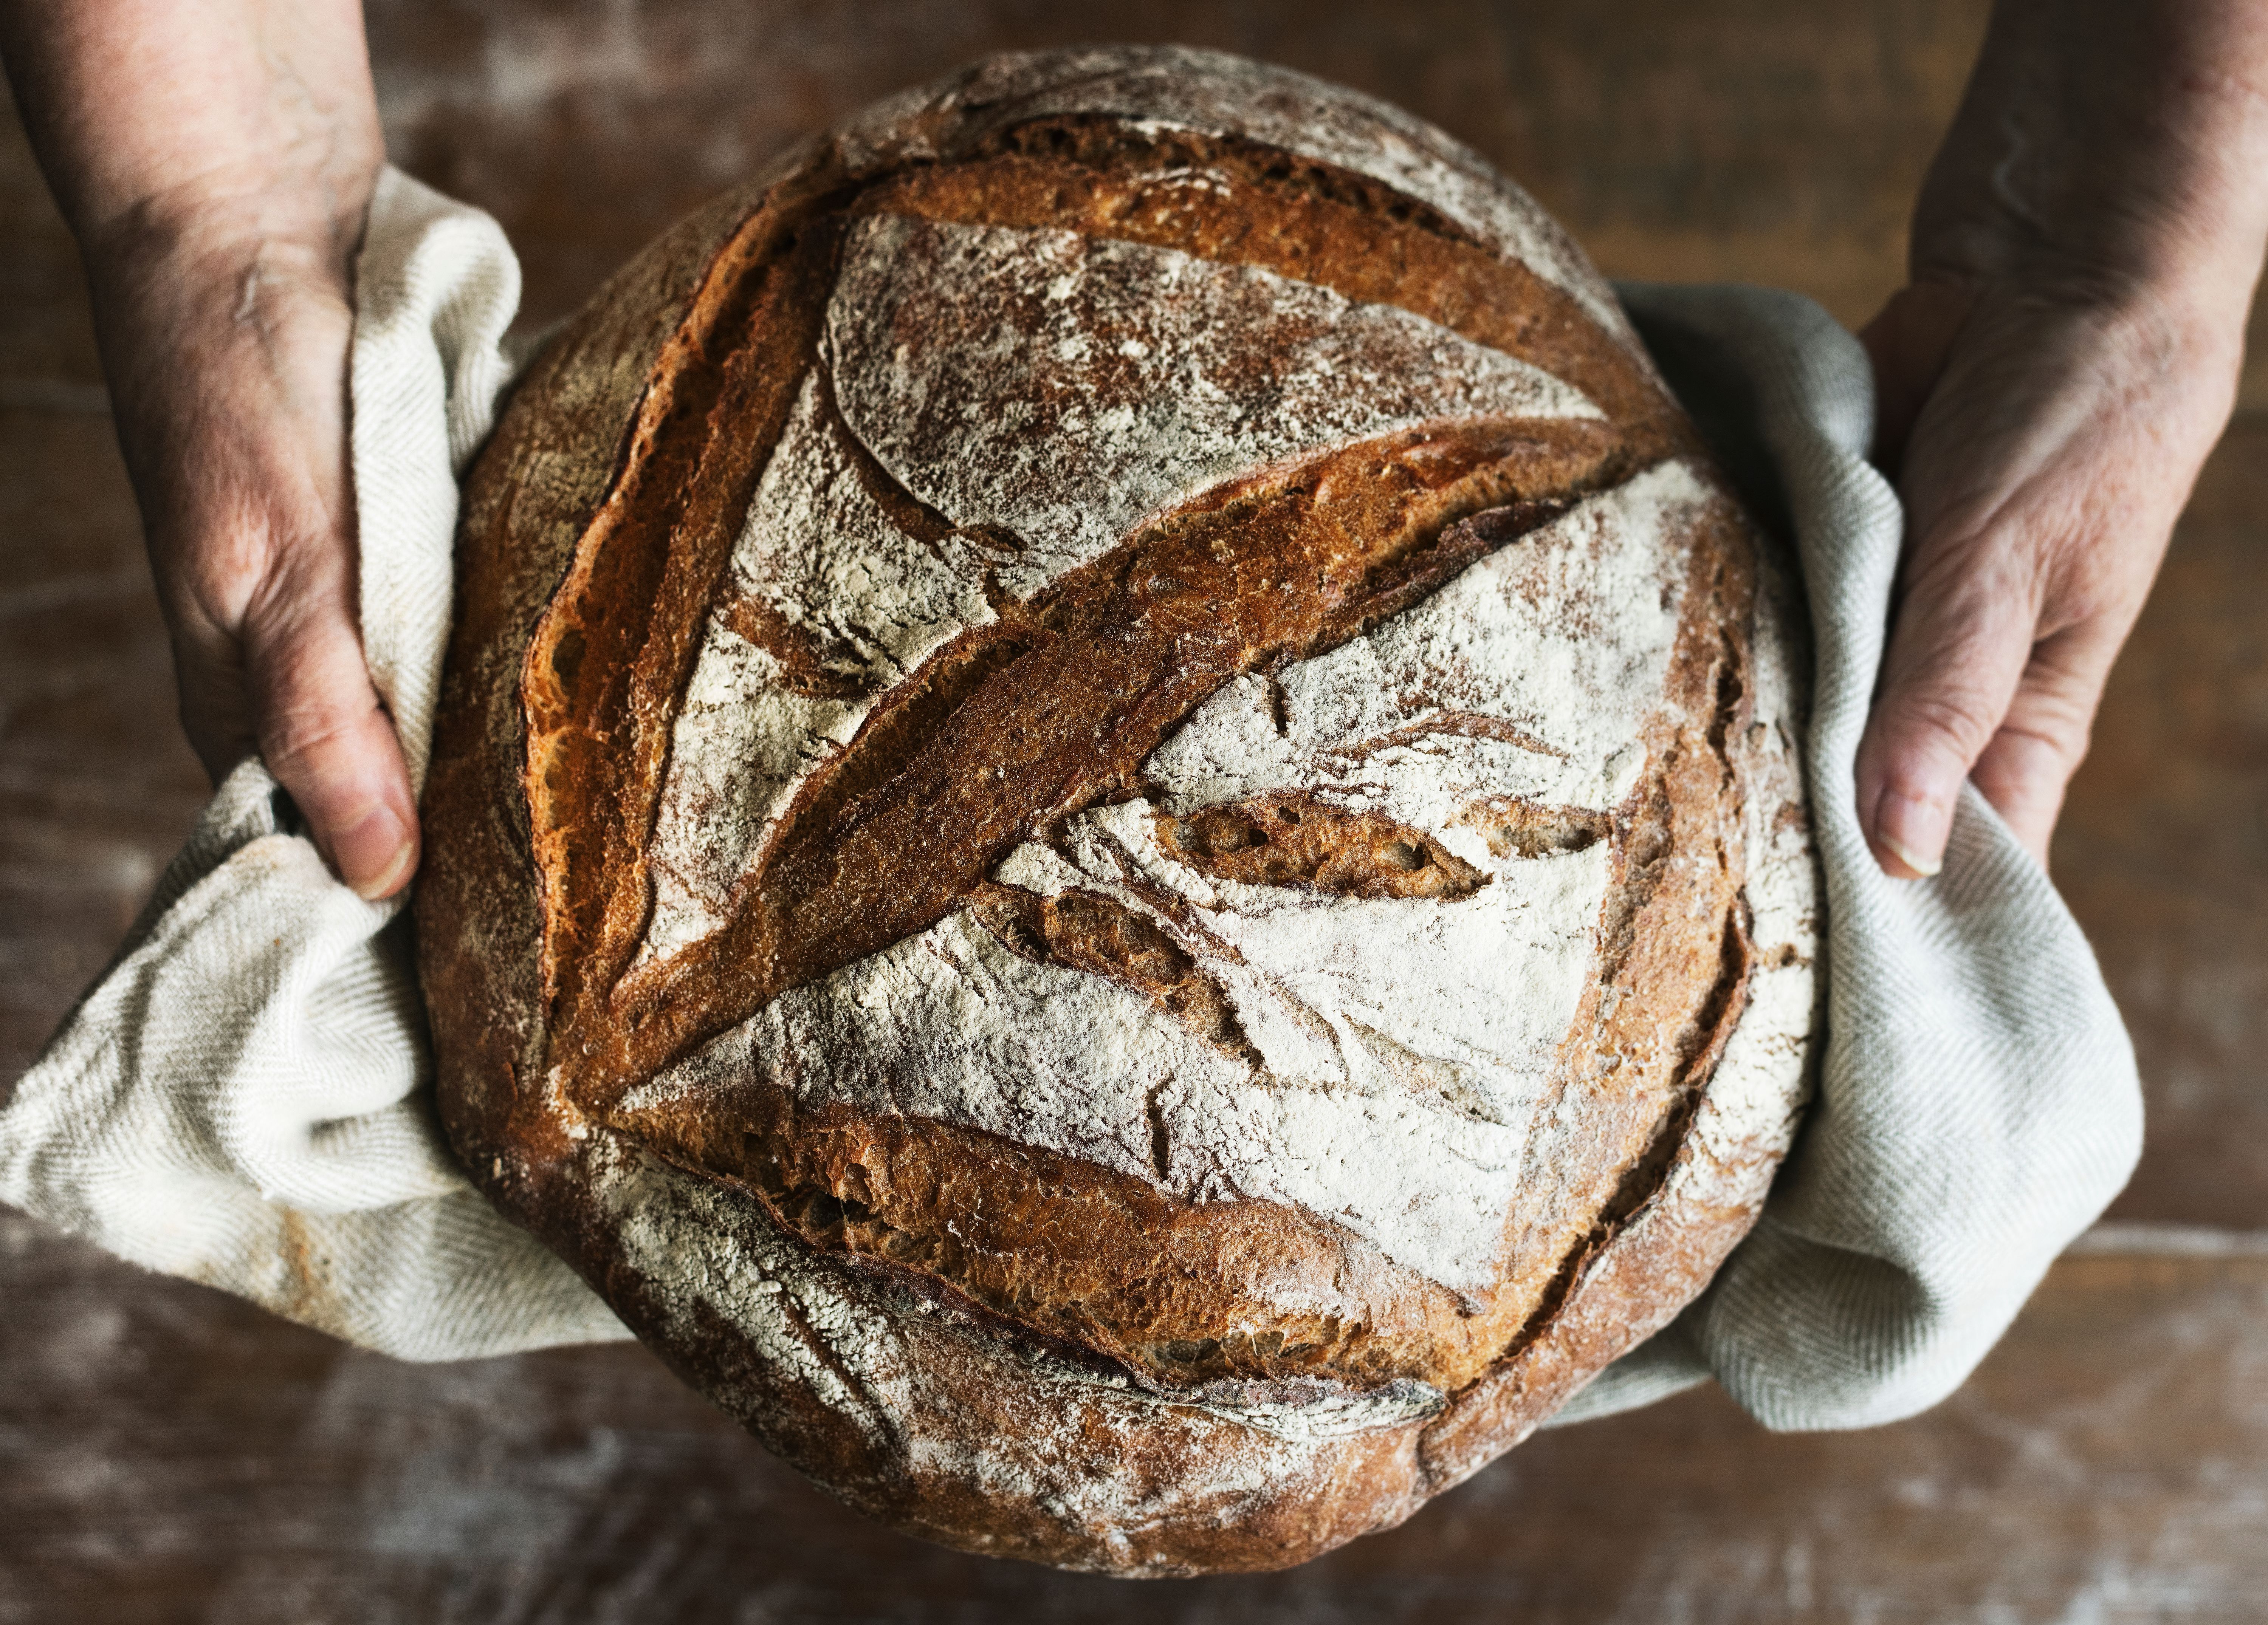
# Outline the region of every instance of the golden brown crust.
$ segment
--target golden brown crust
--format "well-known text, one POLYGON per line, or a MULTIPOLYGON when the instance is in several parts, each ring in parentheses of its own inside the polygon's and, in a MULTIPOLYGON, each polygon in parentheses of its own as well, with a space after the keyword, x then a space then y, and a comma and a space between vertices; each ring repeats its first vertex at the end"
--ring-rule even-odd
POLYGON ((609 487, 634 414, 719 243, 747 206, 730 196, 684 223, 617 274, 527 371, 502 418, 468 483, 456 556, 455 607, 424 802, 428 833, 416 910, 421 970, 438 1042, 449 1053, 447 1107, 471 1167, 493 1165, 504 1151, 522 1079, 534 1088, 545 1046, 540 976, 542 926, 523 785, 526 725, 518 679, 524 651, 609 487))
MULTIPOLYGON (((1019 121, 990 107, 956 150, 948 97, 907 118, 904 146, 820 143, 666 237, 597 298, 521 385, 468 488, 453 632, 428 796, 419 946, 451 1138, 484 1190, 575 1264, 683 1374, 846 1500, 938 1540, 1072 1566, 1156 1573, 1282 1566, 1399 1518, 1517 1438, 1697 1291, 1750 1220, 1761 1186, 1694 1176, 1693 1119, 1749 985, 1743 763, 1756 585, 1750 534, 1728 516, 1695 532, 1667 691, 1646 727, 1638 790, 1609 815, 1514 802, 1475 810, 1496 851, 1610 849, 1613 876, 1598 972, 1563 1046, 1557 1085, 1584 1099, 1569 1133, 1534 1142, 1498 1283, 1454 1292, 1303 1207, 1201 1199, 968 1126, 835 1103, 810 1109, 776 1077, 730 1078, 694 1107, 639 1099, 636 1086, 782 994, 966 909, 1011 952, 1130 986, 1226 1055, 1252 1054, 1220 989, 1161 930, 1100 893, 1039 897, 992 879, 998 859, 1084 808, 1140 793, 1144 758, 1223 683, 1342 644, 1552 518, 1695 443, 1650 372, 1568 294, 1423 202, 1372 178, 1249 140, 1057 112, 1019 121), (963 633, 883 695, 852 743, 804 781, 728 925, 660 964, 635 964, 652 902, 646 862, 674 717, 711 611, 810 695, 862 694, 827 648, 756 598, 719 596, 727 551, 820 344, 819 325, 847 223, 877 214, 1107 237, 1246 265, 1413 312, 1578 385, 1603 419, 1446 421, 1256 473, 1145 521, 1108 552, 963 633), (769 1289, 708 1279, 763 1256, 769 1289), (1368 1406, 1363 1425, 1317 1427, 1332 1405, 1368 1406), (697 1235, 703 1283, 671 1280, 697 1235), (1115 1500, 1081 1502, 1103 1460, 1115 1500), (804 1327, 774 1348, 752 1326, 804 1327), (640 1226, 683 1225, 666 1246, 640 1226)), ((1162 839, 1204 874, 1368 897, 1460 898, 1478 877, 1436 839, 1385 818, 1279 797, 1156 819, 1162 839)), ((857 476, 908 537, 932 545, 953 528, 866 458, 857 476)))

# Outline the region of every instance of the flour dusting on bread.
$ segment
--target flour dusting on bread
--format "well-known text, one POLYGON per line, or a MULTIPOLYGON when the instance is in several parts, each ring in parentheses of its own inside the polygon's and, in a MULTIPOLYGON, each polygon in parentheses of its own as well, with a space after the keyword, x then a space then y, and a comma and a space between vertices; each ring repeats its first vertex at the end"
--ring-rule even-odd
POLYGON ((676 1368, 833 1493, 902 1527, 971 1549, 1130 1575, 1281 1566, 1397 1519, 1527 1434, 1602 1366, 1678 1313, 1752 1222, 1796 1124, 1816 1021, 1817 890, 1803 802, 1801 606, 1579 250, 1480 158, 1407 114, 1285 70, 1170 47, 1001 57, 853 119, 668 236, 590 305, 520 387, 468 486, 461 596, 439 714, 419 945, 450 1138, 490 1197, 571 1260, 676 1368))

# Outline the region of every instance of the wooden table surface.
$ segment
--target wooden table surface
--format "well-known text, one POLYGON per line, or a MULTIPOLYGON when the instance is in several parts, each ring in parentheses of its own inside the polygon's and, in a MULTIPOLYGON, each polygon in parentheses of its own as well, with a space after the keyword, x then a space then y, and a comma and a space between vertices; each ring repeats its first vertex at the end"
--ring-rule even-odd
MULTIPOLYGON (((2254 360, 2236 424, 2213 460, 2112 688, 2053 862, 2133 1029, 2151 1107, 2149 1150, 2107 1227, 2056 1268, 2002 1346, 1961 1393, 1925 1418, 1860 1435, 1771 1437, 1712 1391, 1535 1439, 1399 1528, 1284 1576, 1129 1585, 959 1556, 874 1528, 803 1484, 630 1345, 418 1368, 352 1351, 211 1291, 145 1275, 0 1210, 0 1621, 796 1621, 1515 1620, 1535 1625, 2268 1620, 2268 364, 2254 360)), ((1778 282, 1861 321, 1899 278, 1905 207, 1975 51, 1981 4, 1711 0, 1699 4, 879 4, 371 0, 372 44, 393 152, 411 171, 497 213, 527 261, 531 320, 563 313, 644 239, 807 127, 987 50, 1086 38, 1181 39, 1263 55, 1376 91, 1444 122, 1532 187, 1615 275, 1778 282)), ((174 727, 169 659, 110 425, 75 258, 14 120, 0 110, 0 1090, 101 965, 207 791, 174 727)))

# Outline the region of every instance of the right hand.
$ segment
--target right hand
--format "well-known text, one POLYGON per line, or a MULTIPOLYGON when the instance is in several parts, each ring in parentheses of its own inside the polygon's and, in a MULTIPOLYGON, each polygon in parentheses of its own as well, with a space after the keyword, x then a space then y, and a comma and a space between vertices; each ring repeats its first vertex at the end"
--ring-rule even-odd
POLYGON ((2068 0, 1999 0, 1974 78, 1920 195, 1912 227, 1911 279, 1866 329, 1881 410, 1877 459, 1898 482, 1909 525, 1881 685, 1855 766, 1861 823, 1885 872, 1904 879, 1937 871, 1962 780, 1969 777, 2043 864, 2067 782, 2081 760, 2109 669, 2140 608, 2177 515, 2231 408, 2268 217, 2268 12, 2257 0, 2188 0, 2177 6, 2073 5, 2068 0))

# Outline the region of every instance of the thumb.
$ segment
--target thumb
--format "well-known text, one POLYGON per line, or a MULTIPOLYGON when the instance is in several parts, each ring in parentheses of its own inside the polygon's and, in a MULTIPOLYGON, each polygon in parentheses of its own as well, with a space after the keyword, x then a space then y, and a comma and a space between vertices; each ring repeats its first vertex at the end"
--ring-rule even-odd
POLYGON ((2007 717, 2029 658, 2036 617, 2030 583, 2005 555, 1981 543, 1933 550, 1926 543, 1917 555, 1892 629, 1877 698, 1858 754, 1856 780, 1859 823, 1884 870, 1896 879, 1926 878, 1938 872, 1961 787, 2007 717))
POLYGON ((416 812, 398 737, 369 680, 361 639, 342 600, 262 605, 247 618, 242 643, 254 721, 264 761, 307 820, 312 837, 343 881, 366 900, 387 897, 404 888, 416 867, 419 853, 416 812))

